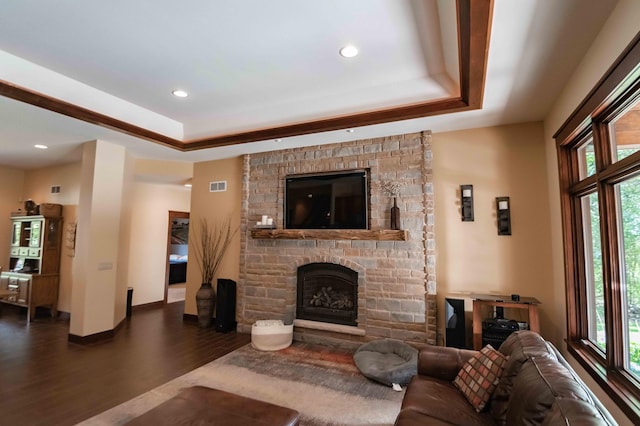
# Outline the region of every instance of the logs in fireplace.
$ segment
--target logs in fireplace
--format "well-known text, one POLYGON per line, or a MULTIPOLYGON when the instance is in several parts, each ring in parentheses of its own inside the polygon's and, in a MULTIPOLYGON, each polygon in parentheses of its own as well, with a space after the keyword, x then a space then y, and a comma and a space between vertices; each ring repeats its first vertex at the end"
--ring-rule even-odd
POLYGON ((298 267, 297 292, 297 301, 296 318, 301 319, 347 325, 357 326, 357 302, 358 276, 357 272, 340 265, 329 263, 312 263, 298 267))

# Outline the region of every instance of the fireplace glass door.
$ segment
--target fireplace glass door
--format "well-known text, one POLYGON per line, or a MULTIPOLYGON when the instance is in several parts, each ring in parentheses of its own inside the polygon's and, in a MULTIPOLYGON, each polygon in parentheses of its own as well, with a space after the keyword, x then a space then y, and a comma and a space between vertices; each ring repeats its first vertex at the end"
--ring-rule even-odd
POLYGON ((357 326, 357 287, 358 276, 357 272, 337 264, 327 263, 313 263, 298 267, 297 296, 297 318, 302 319, 353 326, 357 326))

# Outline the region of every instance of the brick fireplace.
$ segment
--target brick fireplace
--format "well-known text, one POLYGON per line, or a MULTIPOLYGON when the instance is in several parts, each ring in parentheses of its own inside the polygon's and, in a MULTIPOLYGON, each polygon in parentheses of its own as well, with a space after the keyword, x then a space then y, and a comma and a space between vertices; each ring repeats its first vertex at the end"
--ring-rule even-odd
POLYGON ((435 243, 433 217, 434 204, 431 163, 431 132, 411 134, 247 155, 244 159, 243 196, 241 216, 241 255, 237 310, 238 330, 249 333, 253 323, 260 319, 281 319, 288 323, 295 320, 294 339, 308 341, 361 342, 381 337, 436 344, 436 318, 435 243), (284 181, 287 175, 367 169, 369 177, 369 230, 390 230, 390 209, 394 199, 384 194, 381 186, 384 181, 398 182, 402 189, 397 201, 401 217, 400 224, 406 238, 393 241, 371 234, 351 234, 347 231, 332 230, 325 235, 320 230, 313 234, 313 238, 289 236, 285 239, 251 236, 252 225, 264 215, 273 216, 277 229, 283 229, 284 181), (347 286, 338 291, 329 284, 313 285, 318 300, 325 297, 322 292, 334 291, 331 310, 353 298, 355 321, 319 320, 299 312, 298 271, 311 264, 324 264, 335 271, 352 271, 356 290, 347 297, 347 286))

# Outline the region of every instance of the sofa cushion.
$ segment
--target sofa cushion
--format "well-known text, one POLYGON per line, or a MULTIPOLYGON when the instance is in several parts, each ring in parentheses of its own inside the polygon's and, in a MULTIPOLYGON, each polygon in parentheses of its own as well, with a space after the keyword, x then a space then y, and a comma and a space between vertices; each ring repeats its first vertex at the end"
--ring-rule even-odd
POLYGON ((592 421, 586 424, 606 424, 595 405, 590 392, 582 382, 575 379, 572 373, 555 359, 533 357, 524 364, 519 374, 514 381, 511 398, 508 406, 506 424, 541 424, 547 421, 547 416, 551 415, 558 419, 563 419, 560 424, 574 423, 576 420, 574 414, 584 418, 587 413, 592 417, 592 421))
POLYGON ((450 381, 442 380, 422 375, 417 375, 411 381, 403 399, 400 415, 396 424, 439 424, 443 422, 448 424, 471 425, 490 425, 494 423, 489 413, 477 413, 460 391, 450 381), (408 420, 415 418, 422 420, 417 423, 408 420))
POLYGON ((477 351, 447 347, 427 345, 420 348, 418 359, 418 374, 433 377, 450 382, 453 381, 462 367, 469 359, 475 355, 477 351))
POLYGON ((542 425, 565 425, 569 424, 586 425, 611 425, 615 424, 606 417, 604 417, 594 403, 580 400, 563 398, 556 398, 551 408, 542 425))
POLYGON ((541 424, 555 400, 552 384, 546 380, 554 379, 555 383, 567 381, 570 377, 562 366, 554 360, 530 358, 522 367, 518 375, 514 379, 510 401, 507 410, 506 424, 511 424, 515 421, 521 424, 541 424))
POLYGON ((446 420, 442 420, 432 417, 430 414, 410 409, 404 409, 406 410, 401 410, 396 419, 395 425, 427 425, 432 426, 445 425, 450 426, 453 424, 451 422, 446 420))
POLYGON ((556 351, 538 334, 531 331, 518 331, 510 335, 500 347, 499 351, 509 357, 507 361, 502 375, 496 387, 490 400, 490 411, 496 423, 500 425, 506 425, 506 415, 510 397, 512 393, 513 383, 515 379, 519 374, 522 367, 531 357, 546 358, 557 360, 556 351))
POLYGON ((502 374, 507 357, 489 345, 488 345, 466 362, 458 374, 453 383, 464 395, 473 406, 477 412, 482 411, 489 400, 502 374))

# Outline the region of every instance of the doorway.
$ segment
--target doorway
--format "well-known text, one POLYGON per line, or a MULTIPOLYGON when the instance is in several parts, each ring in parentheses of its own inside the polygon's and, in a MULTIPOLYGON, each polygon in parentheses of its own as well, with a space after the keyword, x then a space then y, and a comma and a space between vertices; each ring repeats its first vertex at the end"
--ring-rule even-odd
POLYGON ((165 280, 165 303, 170 303, 181 302, 185 300, 186 286, 186 275, 188 260, 189 223, 190 213, 185 212, 169 211, 169 215, 167 237, 167 258, 165 280))

